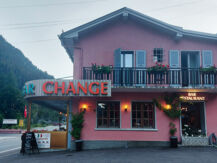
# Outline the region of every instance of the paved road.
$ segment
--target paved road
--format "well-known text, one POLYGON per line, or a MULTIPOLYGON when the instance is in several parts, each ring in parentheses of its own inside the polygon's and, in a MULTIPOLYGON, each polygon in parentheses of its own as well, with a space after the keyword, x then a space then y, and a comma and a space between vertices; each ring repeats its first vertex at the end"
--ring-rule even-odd
POLYGON ((3 157, 5 158, 0 158, 0 162, 13 163, 29 163, 27 162, 36 163, 63 163, 67 162, 78 163, 144 163, 202 163, 217 163, 217 148, 211 147, 180 147, 176 149, 166 148, 141 148, 121 149, 93 150, 78 152, 56 152, 44 153, 28 155, 12 154, 14 155, 3 157))
POLYGON ((8 156, 12 155, 19 152, 21 145, 21 134, 0 134, 0 159, 5 157, 8 156))

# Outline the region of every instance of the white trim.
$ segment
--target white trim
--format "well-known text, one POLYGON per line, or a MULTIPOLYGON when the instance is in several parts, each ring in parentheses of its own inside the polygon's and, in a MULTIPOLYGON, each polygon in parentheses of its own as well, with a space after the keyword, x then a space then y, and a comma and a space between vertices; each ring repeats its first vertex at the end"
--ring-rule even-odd
POLYGON ((156 131, 154 132, 158 131, 158 129, 146 128, 95 128, 95 130, 100 131, 156 131))

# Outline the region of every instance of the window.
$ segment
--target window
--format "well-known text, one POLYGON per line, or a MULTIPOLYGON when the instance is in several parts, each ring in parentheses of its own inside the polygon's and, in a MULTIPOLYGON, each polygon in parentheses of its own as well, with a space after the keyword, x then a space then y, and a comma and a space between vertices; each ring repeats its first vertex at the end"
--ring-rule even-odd
POLYGON ((153 51, 154 57, 154 62, 163 62, 163 48, 154 48, 154 53, 153 51))
POLYGON ((127 67, 128 68, 133 67, 133 53, 135 52, 131 51, 121 51, 121 67, 127 67))
POLYGON ((108 101, 97 102, 97 128, 120 128, 120 102, 108 101))
POLYGON ((132 105, 132 127, 135 128, 155 128, 155 113, 154 104, 151 102, 133 102, 132 105))

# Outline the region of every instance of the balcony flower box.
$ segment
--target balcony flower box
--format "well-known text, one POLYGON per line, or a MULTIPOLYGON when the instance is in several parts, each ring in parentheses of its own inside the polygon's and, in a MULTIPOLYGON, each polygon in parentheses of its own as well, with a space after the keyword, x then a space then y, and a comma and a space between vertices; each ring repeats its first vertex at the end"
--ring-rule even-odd
POLYGON ((156 83, 160 83, 158 82, 162 83, 165 79, 165 75, 168 71, 169 69, 169 65, 164 65, 156 63, 156 65, 148 68, 147 70, 149 75, 149 76, 153 76, 155 81, 153 82, 156 83))
POLYGON ((96 62, 94 65, 92 62, 92 68, 91 66, 92 71, 95 76, 96 79, 102 79, 100 80, 104 79, 108 79, 110 74, 111 74, 112 66, 112 65, 107 66, 103 65, 99 66, 101 65, 96 65, 96 62))
POLYGON ((169 65, 164 65, 156 63, 156 65, 148 68, 147 71, 153 73, 163 73, 168 71, 169 67, 169 65))
POLYGON ((204 68, 200 67, 200 72, 203 74, 216 74, 217 72, 215 64, 214 66, 208 67, 209 68, 204 68))
POLYGON ((92 71, 96 74, 110 74, 111 72, 112 66, 111 65, 107 66, 103 65, 99 66, 101 65, 96 65, 96 62, 94 65, 92 62, 92 71))

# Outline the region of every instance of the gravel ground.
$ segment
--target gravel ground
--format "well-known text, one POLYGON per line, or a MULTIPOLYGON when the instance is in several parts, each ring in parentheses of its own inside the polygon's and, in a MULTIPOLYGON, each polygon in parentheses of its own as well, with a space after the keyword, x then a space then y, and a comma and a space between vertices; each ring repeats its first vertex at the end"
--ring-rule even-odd
POLYGON ((180 147, 176 149, 168 148, 141 148, 119 149, 93 150, 89 150, 80 152, 70 152, 66 151, 58 152, 42 153, 38 154, 24 155, 24 156, 17 153, 15 154, 0 158, 0 162, 13 162, 20 163, 18 162, 27 163, 29 162, 34 163, 62 163, 66 162, 81 163, 139 163, 143 162, 150 163, 191 163, 217 163, 217 148, 211 147, 180 147))

